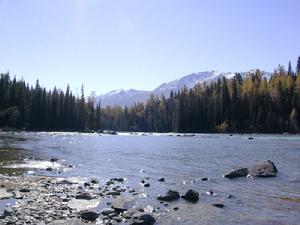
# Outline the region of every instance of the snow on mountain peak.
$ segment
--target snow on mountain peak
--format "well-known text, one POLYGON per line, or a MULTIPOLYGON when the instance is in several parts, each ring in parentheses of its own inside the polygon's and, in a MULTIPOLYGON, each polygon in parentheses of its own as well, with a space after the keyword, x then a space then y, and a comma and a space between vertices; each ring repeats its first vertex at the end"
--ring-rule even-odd
MULTIPOLYGON (((115 90, 103 95, 99 96, 98 99, 101 99, 103 106, 110 105, 129 106, 137 102, 145 102, 149 97, 152 94, 159 96, 162 95, 169 96, 171 91, 176 91, 181 90, 185 85, 189 88, 193 88, 196 84, 205 82, 208 83, 214 82, 224 77, 228 79, 231 79, 237 74, 232 72, 221 72, 213 70, 209 71, 205 71, 193 73, 187 75, 167 83, 162 84, 152 91, 146 91, 131 89, 128 90, 120 89, 115 90)), ((246 77, 250 73, 255 73, 255 70, 248 70, 250 71, 240 73, 242 77, 246 77)), ((262 71, 264 77, 268 79, 271 77, 271 73, 266 72, 262 71)))

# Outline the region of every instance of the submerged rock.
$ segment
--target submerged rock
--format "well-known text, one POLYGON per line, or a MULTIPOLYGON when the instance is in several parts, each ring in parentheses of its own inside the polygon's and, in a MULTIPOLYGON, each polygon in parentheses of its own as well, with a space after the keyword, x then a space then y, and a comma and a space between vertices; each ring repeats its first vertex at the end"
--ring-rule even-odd
POLYGON ((222 204, 213 204, 213 206, 219 208, 223 208, 225 206, 222 204))
POLYGON ((59 161, 58 160, 58 158, 51 158, 50 161, 53 162, 59 161))
POLYGON ((184 195, 180 197, 188 201, 193 202, 197 202, 199 199, 199 193, 193 190, 188 190, 185 195, 184 195))
POLYGON ((158 179, 158 181, 163 182, 165 182, 165 178, 162 178, 158 179))
POLYGON ((130 225, 153 225, 156 221, 154 217, 149 214, 144 214, 139 216, 138 216, 133 219, 130 223, 130 225))
POLYGON ((174 201, 179 199, 180 197, 179 193, 176 191, 170 190, 165 194, 167 195, 162 196, 158 196, 157 199, 161 201, 174 201))

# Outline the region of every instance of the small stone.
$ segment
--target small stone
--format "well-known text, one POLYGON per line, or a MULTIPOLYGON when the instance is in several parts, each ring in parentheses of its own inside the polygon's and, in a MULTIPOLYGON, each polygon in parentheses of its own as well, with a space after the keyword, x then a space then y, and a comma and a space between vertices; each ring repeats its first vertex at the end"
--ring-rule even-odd
POLYGON ((213 195, 215 193, 211 190, 205 193, 209 194, 207 195, 213 195))
POLYGON ((88 221, 92 221, 96 220, 99 216, 96 212, 90 211, 84 211, 86 212, 82 212, 80 216, 81 216, 81 218, 88 221))
POLYGON ((157 199, 161 201, 174 201, 179 199, 180 197, 179 193, 176 191, 169 190, 166 194, 167 195, 162 196, 158 196, 157 199))
POLYGON ((227 194, 227 196, 226 197, 230 199, 231 197, 232 199, 232 195, 231 194, 227 194))
POLYGON ((51 162, 55 162, 59 160, 56 158, 51 158, 50 160, 51 162))
POLYGON ((209 179, 206 177, 202 177, 201 180, 203 181, 207 181, 209 179))
POLYGON ((193 202, 197 202, 199 199, 199 193, 195 191, 190 189, 191 190, 188 190, 184 196, 182 196, 180 197, 188 201, 193 202))
POLYGON ((158 181, 163 182, 165 182, 165 178, 162 178, 158 179, 158 181))
POLYGON ((47 166, 46 171, 52 171, 54 169, 50 167, 48 167, 47 166))
POLYGON ((89 182, 93 184, 98 184, 100 182, 96 179, 93 179, 89 182))
POLYGON ((222 204, 214 204, 212 205, 218 208, 223 208, 225 206, 222 204))
POLYGON ((150 184, 149 183, 145 183, 144 186, 145 187, 150 187, 150 184))
POLYGON ((96 198, 89 193, 84 192, 86 193, 81 193, 75 196, 76 199, 80 199, 89 200, 96 198))
POLYGON ((149 214, 143 214, 145 215, 138 216, 133 219, 130 223, 130 225, 153 225, 156 221, 154 217, 149 214))
POLYGON ((28 188, 23 188, 18 190, 20 191, 18 192, 24 192, 22 193, 30 192, 30 189, 28 188))
POLYGON ((174 207, 173 210, 175 211, 179 210, 179 207, 174 207))

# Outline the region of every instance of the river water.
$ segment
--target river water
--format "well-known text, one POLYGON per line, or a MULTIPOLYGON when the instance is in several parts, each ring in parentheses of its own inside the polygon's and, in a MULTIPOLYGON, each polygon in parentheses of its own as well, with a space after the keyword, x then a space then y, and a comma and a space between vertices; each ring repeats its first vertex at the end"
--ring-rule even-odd
POLYGON ((178 224, 192 225, 199 224, 261 224, 265 225, 288 224, 295 225, 300 223, 300 135, 252 135, 253 140, 248 139, 249 135, 227 134, 198 134, 194 136, 179 136, 175 134, 136 134, 120 133, 120 135, 106 135, 74 133, 29 133, 0 133, 0 172, 5 174, 46 175, 64 177, 96 177, 102 183, 113 177, 126 177, 125 185, 132 186, 141 193, 136 201, 140 205, 146 208, 159 207, 167 212, 157 218, 157 224, 165 224, 169 225, 178 224), (237 168, 251 166, 258 161, 270 160, 274 162, 279 172, 275 178, 240 178, 231 180, 221 177, 225 173, 237 168), (202 194, 197 204, 191 204, 182 199, 165 206, 155 199, 158 194, 164 194, 169 189, 176 190, 183 194, 189 189, 193 189, 202 194), (144 179, 151 184, 149 188, 143 187, 139 182, 144 179), (222 209, 212 206, 215 202, 225 204, 222 209), (52 158, 59 158, 58 162, 53 164, 48 160, 52 158), (165 177, 166 182, 157 182, 160 177, 165 177), (45 170, 49 166, 54 167, 53 171, 45 170), (209 181, 202 181, 201 177, 208 177, 209 181), (210 195, 205 193, 211 190, 216 194, 210 195), (173 211, 174 207, 178 206, 179 210, 173 211), (227 198, 228 194, 232 194, 232 198, 227 198))

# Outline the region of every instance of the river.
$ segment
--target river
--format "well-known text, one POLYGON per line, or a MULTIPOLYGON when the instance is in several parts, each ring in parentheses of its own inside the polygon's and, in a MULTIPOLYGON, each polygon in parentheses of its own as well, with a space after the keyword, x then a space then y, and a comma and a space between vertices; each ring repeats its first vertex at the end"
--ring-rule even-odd
POLYGON ((0 172, 4 174, 11 174, 28 176, 43 175, 83 179, 87 177, 95 177, 103 183, 113 177, 126 177, 125 185, 132 186, 140 193, 136 203, 145 208, 154 207, 161 207, 166 212, 157 218, 157 224, 190 224, 245 224, 284 224, 299 225, 300 217, 300 135, 251 135, 253 139, 249 140, 250 135, 228 134, 202 134, 181 136, 177 134, 139 134, 119 133, 119 135, 108 135, 56 132, 25 132, 21 133, 0 133, 0 172), (250 166, 258 161, 270 160, 274 162, 278 170, 277 177, 269 178, 240 178, 232 180, 221 177, 225 173, 237 168, 250 166), (181 199, 166 206, 161 204, 155 197, 159 194, 163 194, 170 189, 183 193, 192 188, 202 194, 197 204, 191 204, 181 199), (145 188, 140 184, 141 180, 147 180, 151 187, 145 188), (215 202, 225 204, 222 209, 212 206, 215 202), (51 158, 60 159, 55 163, 50 163, 51 158), (161 177, 165 178, 165 182, 156 181, 161 177), (212 195, 205 194, 211 190, 216 194, 212 195), (209 181, 201 181, 202 177, 207 177, 209 181), (53 171, 46 171, 47 167, 52 167, 53 171), (229 193, 233 198, 226 198, 229 193), (179 210, 172 210, 177 206, 179 210))

